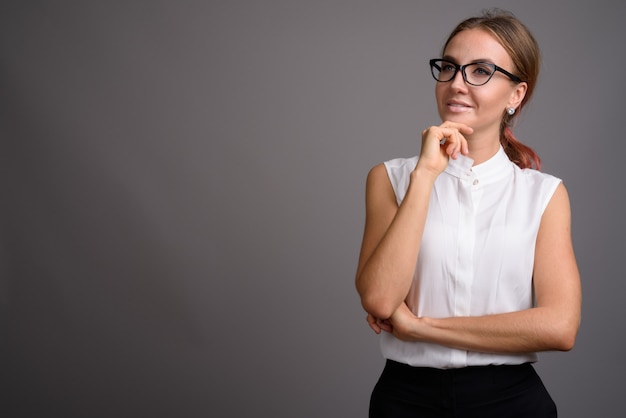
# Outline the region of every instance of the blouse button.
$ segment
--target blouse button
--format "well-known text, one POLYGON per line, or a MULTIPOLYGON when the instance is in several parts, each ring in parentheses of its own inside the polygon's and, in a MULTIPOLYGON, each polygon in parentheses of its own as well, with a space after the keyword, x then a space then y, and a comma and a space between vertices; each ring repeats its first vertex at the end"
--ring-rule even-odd
POLYGON ((479 181, 478 179, 474 179, 473 182, 473 184, 474 186, 478 185, 479 181))

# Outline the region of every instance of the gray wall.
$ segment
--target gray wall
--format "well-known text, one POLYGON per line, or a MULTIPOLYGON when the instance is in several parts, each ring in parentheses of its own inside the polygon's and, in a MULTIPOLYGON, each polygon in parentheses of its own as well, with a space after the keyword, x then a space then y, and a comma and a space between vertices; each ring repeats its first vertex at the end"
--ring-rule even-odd
MULTIPOLYGON (((364 180, 369 167, 388 158, 418 154, 420 131, 437 120, 427 59, 436 56, 447 33, 460 20, 494 4, 482 1, 268 1, 75 1, 43 2, 3 1, 0 7, 1 264, 0 309, 3 408, 12 417, 246 417, 365 417, 369 395, 382 366, 376 336, 368 330, 353 284, 364 215, 364 180)), ((623 125, 626 57, 623 50, 625 2, 500 1, 498 5, 516 13, 534 32, 545 54, 542 77, 535 98, 517 127, 518 137, 536 149, 544 160, 544 170, 566 180, 573 206, 573 234, 584 287, 584 316, 576 348, 572 352, 542 354, 538 368, 564 417, 618 416, 624 393, 624 257, 623 125)))

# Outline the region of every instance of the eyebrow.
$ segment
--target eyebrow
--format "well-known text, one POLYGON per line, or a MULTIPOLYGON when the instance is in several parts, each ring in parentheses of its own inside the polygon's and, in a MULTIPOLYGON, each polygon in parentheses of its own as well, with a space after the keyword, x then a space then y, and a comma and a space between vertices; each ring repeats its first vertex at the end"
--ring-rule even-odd
MULTIPOLYGON (((495 64, 495 63, 492 59, 484 58, 481 58, 473 60, 469 63, 484 63, 495 64)), ((449 61, 454 63, 458 63, 459 62, 452 57, 448 55, 445 55, 441 58, 444 60, 449 61)))

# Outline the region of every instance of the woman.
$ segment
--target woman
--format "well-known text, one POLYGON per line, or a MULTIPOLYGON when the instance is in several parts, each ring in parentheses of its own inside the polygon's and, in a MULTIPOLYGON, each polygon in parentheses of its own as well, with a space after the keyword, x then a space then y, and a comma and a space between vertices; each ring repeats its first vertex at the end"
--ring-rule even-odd
POLYGON ((370 417, 556 417, 556 407, 531 364, 537 360, 536 352, 551 350, 567 351, 573 347, 580 322, 581 293, 580 280, 571 241, 569 198, 561 180, 538 171, 540 160, 532 149, 515 140, 510 126, 531 96, 537 80, 540 52, 531 32, 510 13, 494 11, 458 24, 443 47, 442 58, 429 62, 436 82, 435 96, 442 124, 424 129, 419 158, 395 159, 374 167, 368 175, 366 190, 366 222, 355 283, 371 329, 381 334, 381 348, 387 363, 370 399, 370 417))

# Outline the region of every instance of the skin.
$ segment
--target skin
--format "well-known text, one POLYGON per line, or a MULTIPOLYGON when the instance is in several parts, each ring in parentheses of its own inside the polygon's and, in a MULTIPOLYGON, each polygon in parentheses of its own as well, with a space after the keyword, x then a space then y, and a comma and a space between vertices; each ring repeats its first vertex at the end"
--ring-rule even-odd
MULTIPOLYGON (((499 71, 483 86, 466 85, 460 71, 451 82, 436 84, 435 96, 442 125, 426 128, 422 133, 421 153, 403 201, 399 207, 383 164, 375 166, 368 175, 366 187, 366 221, 356 277, 356 286, 370 326, 376 333, 389 332, 401 340, 428 342, 465 350, 499 353, 510 352, 516 353, 555 350, 567 351, 573 347, 580 323, 581 293, 580 279, 572 244, 570 227, 571 221, 569 198, 563 183, 559 185, 542 216, 536 244, 533 282, 537 304, 532 308, 516 312, 482 316, 440 318, 416 317, 404 302, 412 282, 434 181, 447 165, 449 158, 456 158, 461 153, 474 159, 474 165, 493 157, 499 148, 499 129, 505 110, 509 107, 518 107, 528 89, 526 83, 514 83, 499 71)), ((444 54, 445 58, 460 64, 488 60, 510 71, 515 69, 506 51, 491 34, 478 29, 461 31, 451 40, 444 54)))

